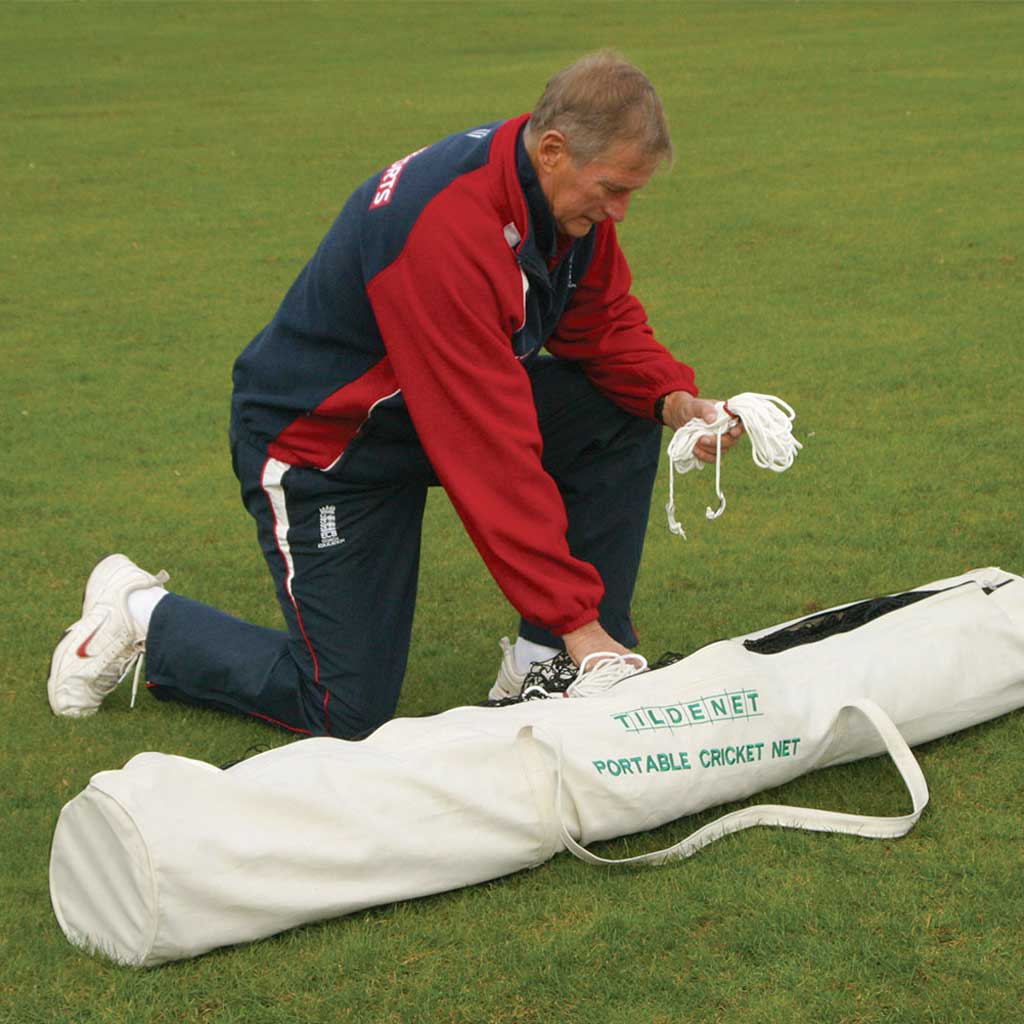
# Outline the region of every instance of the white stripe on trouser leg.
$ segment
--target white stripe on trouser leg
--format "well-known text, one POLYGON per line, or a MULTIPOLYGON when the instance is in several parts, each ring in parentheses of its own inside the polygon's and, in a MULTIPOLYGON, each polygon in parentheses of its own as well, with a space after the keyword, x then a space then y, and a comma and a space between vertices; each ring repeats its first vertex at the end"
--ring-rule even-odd
POLYGON ((296 617, 297 624, 312 661, 315 682, 319 683, 319 661, 307 634, 293 591, 292 585, 295 574, 295 565, 288 538, 290 523, 283 485, 283 478, 291 466, 279 460, 268 458, 261 475, 261 486, 270 504, 274 520, 275 541, 286 567, 285 588, 296 617))
POLYGON ((286 567, 285 587, 293 604, 292 583, 294 576, 294 563, 288 539, 290 524, 282 483, 284 475, 291 467, 287 464, 269 457, 261 474, 261 486, 270 503, 274 519, 274 530, 276 543, 286 567))

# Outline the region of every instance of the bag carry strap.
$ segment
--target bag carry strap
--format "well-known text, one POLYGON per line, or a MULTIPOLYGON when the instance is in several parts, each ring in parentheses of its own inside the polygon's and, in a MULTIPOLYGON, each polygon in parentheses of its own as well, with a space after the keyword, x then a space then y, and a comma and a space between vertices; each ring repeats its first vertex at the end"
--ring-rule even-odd
POLYGON ((840 715, 848 709, 860 713, 873 727, 883 741, 912 798, 913 811, 905 816, 880 817, 781 805, 760 805, 743 808, 720 817, 674 845, 662 850, 620 859, 603 858, 592 853, 574 839, 566 828, 563 807, 562 751, 557 748, 558 770, 557 811, 562 839, 569 851, 581 860, 600 865, 637 864, 657 864, 672 860, 688 858, 710 843, 726 835, 757 826, 772 826, 816 831, 848 833, 871 838, 895 838, 905 835, 915 825, 928 801, 928 787, 922 772, 908 745, 893 722, 878 705, 866 698, 840 709, 840 715))

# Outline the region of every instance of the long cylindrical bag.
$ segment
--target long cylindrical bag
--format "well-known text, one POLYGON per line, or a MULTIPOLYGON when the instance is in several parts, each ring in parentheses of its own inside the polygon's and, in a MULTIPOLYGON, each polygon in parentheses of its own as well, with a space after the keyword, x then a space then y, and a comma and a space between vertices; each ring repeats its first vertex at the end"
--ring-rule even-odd
POLYGON ((129 965, 149 966, 266 936, 297 925, 480 882, 540 864, 564 848, 593 863, 608 863, 585 849, 592 842, 646 830, 780 784, 814 769, 889 752, 911 792, 912 812, 887 819, 781 806, 747 807, 719 819, 667 850, 628 859, 653 862, 688 856, 719 836, 761 823, 892 838, 911 829, 927 801, 927 787, 909 747, 1024 706, 1024 579, 997 569, 982 569, 900 594, 844 606, 708 646, 674 664, 625 680, 600 697, 528 702, 504 708, 461 707, 430 718, 393 720, 359 743, 323 738, 298 741, 222 770, 198 761, 155 753, 140 754, 119 770, 99 773, 61 812, 51 851, 50 888, 57 919, 71 942, 129 965))

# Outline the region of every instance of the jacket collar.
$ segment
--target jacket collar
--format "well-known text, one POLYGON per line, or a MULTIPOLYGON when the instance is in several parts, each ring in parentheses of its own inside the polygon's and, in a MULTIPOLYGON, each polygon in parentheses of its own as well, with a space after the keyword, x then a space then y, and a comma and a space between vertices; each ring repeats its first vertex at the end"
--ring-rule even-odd
POLYGON ((517 171, 516 162, 517 141, 521 130, 530 117, 528 113, 504 122, 496 130, 490 151, 489 166, 491 173, 492 200, 503 219, 508 218, 504 225, 506 239, 517 254, 529 231, 529 216, 526 201, 517 171))
POLYGON ((502 123, 496 131, 489 161, 494 171, 495 204, 511 219, 505 224, 505 236, 518 258, 526 244, 546 267, 563 258, 576 240, 560 234, 535 172, 521 140, 522 131, 531 114, 527 113, 502 123))
POLYGON ((534 245, 547 263, 554 258, 556 251, 557 227, 533 165, 529 158, 520 129, 517 139, 516 152, 517 174, 526 202, 529 219, 529 225, 532 230, 534 245))

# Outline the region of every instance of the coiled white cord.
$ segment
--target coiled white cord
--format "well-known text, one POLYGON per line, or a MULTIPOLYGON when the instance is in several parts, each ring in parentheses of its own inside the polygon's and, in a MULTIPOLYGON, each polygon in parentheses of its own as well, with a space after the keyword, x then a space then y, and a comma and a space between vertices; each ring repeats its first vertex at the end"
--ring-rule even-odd
POLYGON ((590 697, 603 695, 624 679, 647 670, 648 664, 644 657, 633 652, 622 655, 610 652, 596 652, 584 657, 581 661, 576 679, 565 691, 565 697, 590 697))
POLYGON ((741 421, 751 441, 753 462, 759 467, 781 473, 790 467, 802 445, 791 433, 795 412, 786 402, 776 396, 753 393, 742 393, 716 405, 717 417, 711 424, 700 418, 693 418, 676 431, 668 445, 669 471, 669 500, 666 506, 669 530, 674 534, 686 538, 685 531, 675 516, 674 477, 677 472, 681 475, 695 468, 702 469, 704 465, 692 453, 702 435, 716 434, 715 486, 719 504, 718 510, 707 507, 706 515, 709 520, 717 519, 725 510, 726 500, 721 488, 721 436, 741 421))

